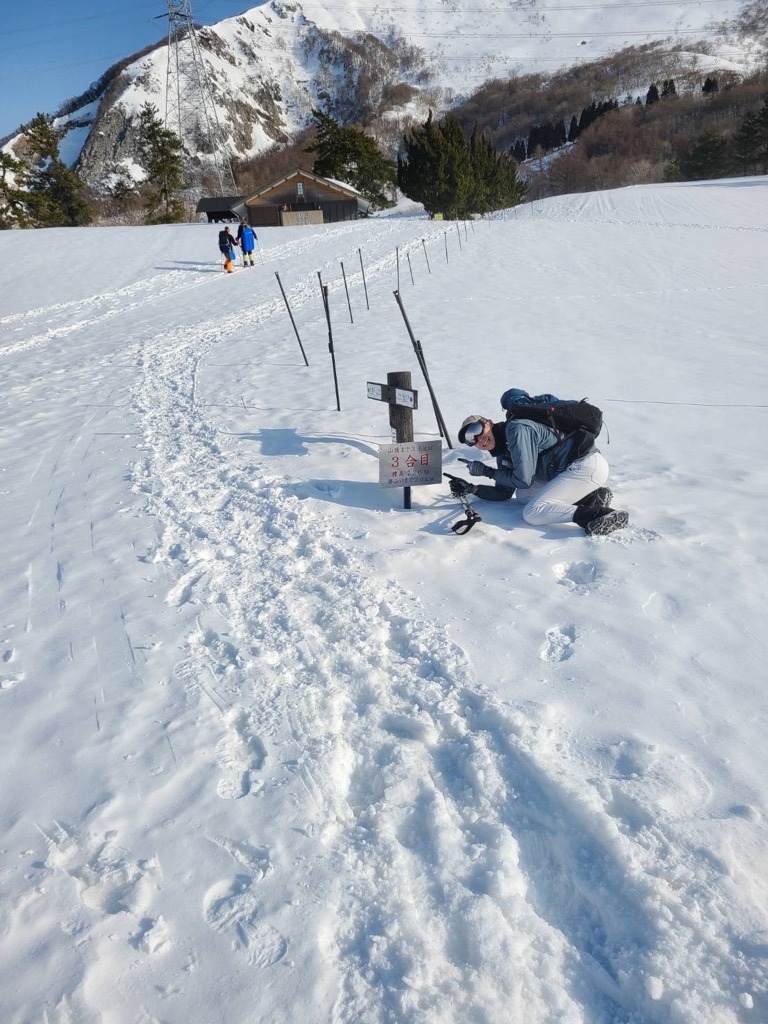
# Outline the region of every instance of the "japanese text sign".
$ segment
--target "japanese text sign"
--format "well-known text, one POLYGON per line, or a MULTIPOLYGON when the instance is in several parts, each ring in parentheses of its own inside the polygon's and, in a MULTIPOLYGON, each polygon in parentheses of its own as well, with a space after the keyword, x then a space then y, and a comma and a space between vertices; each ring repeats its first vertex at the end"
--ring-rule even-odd
POLYGON ((382 487, 407 487, 440 483, 442 479, 442 440, 415 442, 402 442, 379 446, 379 482, 382 487))

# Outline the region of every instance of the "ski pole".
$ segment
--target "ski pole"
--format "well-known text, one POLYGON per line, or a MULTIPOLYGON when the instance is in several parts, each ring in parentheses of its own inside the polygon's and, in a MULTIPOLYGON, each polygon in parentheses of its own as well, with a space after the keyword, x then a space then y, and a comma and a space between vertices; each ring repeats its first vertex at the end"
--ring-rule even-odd
POLYGON ((451 481, 451 492, 453 496, 458 498, 466 515, 465 519, 457 521, 451 528, 452 532, 458 535, 463 535, 469 532, 477 522, 481 522, 482 518, 473 507, 464 492, 458 493, 453 481, 457 481, 463 485, 467 482, 449 473, 442 474, 451 481))
POLYGON ((421 370, 430 395, 440 433, 445 439, 449 448, 453 448, 447 428, 438 404, 437 399, 429 375, 422 347, 420 341, 415 337, 407 316, 399 291, 395 291, 394 295, 401 312, 421 370))

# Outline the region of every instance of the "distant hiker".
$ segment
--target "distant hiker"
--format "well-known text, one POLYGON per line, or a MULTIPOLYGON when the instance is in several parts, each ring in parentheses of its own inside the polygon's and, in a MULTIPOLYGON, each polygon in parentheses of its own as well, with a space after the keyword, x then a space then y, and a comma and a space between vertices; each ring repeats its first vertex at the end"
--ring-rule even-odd
POLYGON ((485 500, 504 501, 513 497, 524 506, 523 517, 526 523, 538 526, 573 523, 582 528, 587 535, 604 535, 626 526, 629 521, 628 513, 610 508, 612 493, 605 485, 610 467, 589 438, 587 451, 579 451, 579 439, 574 435, 565 435, 544 423, 514 418, 497 423, 480 415, 471 415, 462 422, 458 435, 460 443, 487 453, 496 459, 496 467, 482 460, 470 461, 468 467, 471 476, 490 478, 495 485, 475 484, 455 478, 451 480, 451 493, 457 497, 472 493, 485 500))
POLYGON ((219 249, 224 258, 224 268, 228 274, 233 272, 233 261, 235 257, 235 251, 234 247, 238 244, 231 234, 229 226, 227 226, 219 232, 219 249))
POLYGON ((253 253, 257 237, 251 226, 246 221, 244 217, 241 217, 237 233, 237 241, 241 247, 243 258, 243 262, 245 266, 254 266, 253 253))

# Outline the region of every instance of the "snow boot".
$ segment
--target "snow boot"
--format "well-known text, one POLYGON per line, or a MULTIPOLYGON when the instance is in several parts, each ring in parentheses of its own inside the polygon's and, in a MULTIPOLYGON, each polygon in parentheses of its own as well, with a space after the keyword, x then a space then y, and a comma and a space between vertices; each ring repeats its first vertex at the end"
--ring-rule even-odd
POLYGON ((600 506, 594 507, 578 507, 573 517, 573 522, 582 527, 588 536, 600 536, 609 534, 628 525, 629 517, 626 512, 600 506))
POLYGON ((575 503, 577 507, 592 508, 609 507, 613 497, 612 492, 606 487, 600 487, 587 495, 575 503))

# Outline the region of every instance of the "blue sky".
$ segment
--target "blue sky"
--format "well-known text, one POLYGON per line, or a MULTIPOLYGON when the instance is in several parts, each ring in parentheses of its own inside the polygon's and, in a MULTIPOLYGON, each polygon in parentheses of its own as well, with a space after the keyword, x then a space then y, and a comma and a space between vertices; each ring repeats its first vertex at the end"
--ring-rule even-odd
MULTIPOLYGON (((167 0, 67 0, 39 0, 34 4, 12 3, 3 13, 3 29, 0 35, 0 138, 12 132, 39 112, 53 113, 65 100, 82 92, 112 64, 135 51, 167 36, 167 0)), ((247 0, 191 0, 194 19, 202 23, 212 23, 237 14, 258 4, 247 0)))

